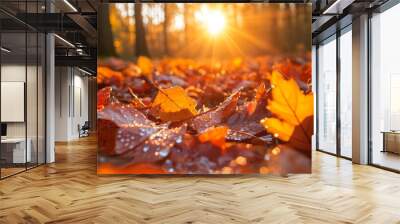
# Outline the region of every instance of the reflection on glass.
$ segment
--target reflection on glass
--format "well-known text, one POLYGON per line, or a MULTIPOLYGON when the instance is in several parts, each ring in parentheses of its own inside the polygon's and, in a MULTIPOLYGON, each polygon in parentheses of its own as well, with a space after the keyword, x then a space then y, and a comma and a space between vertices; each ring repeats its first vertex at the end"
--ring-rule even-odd
POLYGON ((26 72, 26 33, 1 33, 1 46, 9 51, 2 51, 1 64, 1 122, 3 126, 3 132, 1 142, 1 175, 4 177, 20 172, 26 169, 26 162, 31 162, 31 153, 29 145, 26 144, 26 123, 24 111, 25 107, 26 72))
MULTIPOLYGON (((2 48, 0 61, 1 71, 1 108, 2 140, 0 146, 0 177, 3 178, 43 163, 45 162, 45 72, 44 68, 45 62, 45 35, 21 23, 12 23, 13 27, 9 31, 7 24, 1 27, 0 32, 1 39, 0 43, 2 48)), ((25 13, 43 13, 46 9, 44 0, 37 1, 0 1, 0 7, 5 7, 10 11, 21 16, 25 13)), ((0 12, 0 15, 3 19, 12 21, 14 19, 0 12)))
POLYGON ((351 30, 341 35, 340 40, 340 70, 341 68, 340 77, 340 104, 341 138, 341 155, 347 157, 352 158, 352 34, 351 30))
POLYGON ((319 81, 318 86, 318 104, 319 108, 318 119, 318 139, 318 149, 332 153, 336 153, 336 39, 333 40, 319 46, 318 51, 318 60, 319 64, 318 71, 318 76, 319 81))
POLYGON ((27 32, 27 51, 28 55, 27 67, 27 77, 26 87, 27 91, 26 98, 27 108, 26 106, 27 114, 27 136, 28 150, 30 147, 30 160, 27 164, 27 168, 33 167, 37 165, 38 149, 37 138, 37 90, 37 83, 38 69, 37 65, 38 61, 38 56, 37 45, 38 37, 36 32, 27 32))
POLYGON ((398 97, 400 94, 400 64, 398 58, 398 52, 400 52, 400 46, 398 42, 400 38, 400 32, 393 28, 398 26, 398 21, 400 21, 400 5, 397 5, 392 8, 380 14, 375 15, 372 19, 372 77, 371 84, 372 92, 371 107, 372 111, 371 115, 372 127, 372 163, 393 169, 400 170, 400 106, 398 97))
POLYGON ((37 85, 38 93, 38 103, 37 107, 38 107, 37 113, 38 117, 38 126, 37 145, 38 157, 37 155, 38 164, 42 164, 45 163, 45 69, 44 71, 46 53, 45 55, 45 35, 39 32, 38 37, 38 74, 37 78, 38 86, 37 85))

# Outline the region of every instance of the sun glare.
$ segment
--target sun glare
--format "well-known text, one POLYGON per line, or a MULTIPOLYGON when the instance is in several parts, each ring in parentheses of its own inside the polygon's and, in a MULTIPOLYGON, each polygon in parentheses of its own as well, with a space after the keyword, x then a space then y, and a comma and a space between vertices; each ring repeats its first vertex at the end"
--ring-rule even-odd
POLYGON ((225 24, 225 18, 222 12, 220 11, 210 11, 208 15, 206 15, 206 21, 205 19, 206 24, 205 24, 209 33, 212 35, 216 35, 220 33, 224 30, 225 24))
POLYGON ((222 11, 218 10, 210 10, 206 7, 202 7, 195 15, 197 20, 202 23, 210 35, 214 36, 220 34, 224 29, 226 25, 226 20, 224 15, 222 11))

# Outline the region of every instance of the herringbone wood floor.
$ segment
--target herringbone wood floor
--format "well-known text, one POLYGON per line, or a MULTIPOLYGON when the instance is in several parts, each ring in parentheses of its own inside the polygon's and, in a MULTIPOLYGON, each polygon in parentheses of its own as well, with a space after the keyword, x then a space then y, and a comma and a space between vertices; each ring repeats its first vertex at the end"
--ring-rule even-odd
POLYGON ((96 176, 96 143, 94 138, 87 138, 81 141, 57 145, 57 163, 40 167, 10 178, 0 181, 0 223, 158 223, 374 223, 400 223, 400 175, 384 171, 373 167, 353 165, 348 161, 320 153, 313 153, 313 175, 294 175, 287 178, 274 176, 240 176, 218 177, 201 176, 187 177, 149 177, 127 176, 100 177, 96 176))

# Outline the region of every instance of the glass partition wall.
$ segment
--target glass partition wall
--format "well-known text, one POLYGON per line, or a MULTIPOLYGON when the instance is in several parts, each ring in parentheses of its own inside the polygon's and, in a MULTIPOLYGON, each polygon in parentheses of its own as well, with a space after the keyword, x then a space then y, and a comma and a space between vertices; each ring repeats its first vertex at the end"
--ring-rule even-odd
POLYGON ((372 144, 370 146, 370 162, 374 165, 400 172, 400 101, 398 97, 400 94, 400 65, 398 55, 400 51, 400 33, 397 27, 400 20, 400 3, 378 14, 374 14, 371 19, 371 66, 370 89, 370 139, 372 144))
MULTIPOLYGON (((369 44, 369 83, 368 100, 369 128, 368 132, 369 164, 400 173, 400 102, 397 97, 400 93, 400 66, 398 54, 400 50, 400 33, 397 28, 400 20, 400 4, 393 1, 389 1, 374 10, 369 19, 369 30, 368 34, 369 44)), ((317 69, 317 108, 318 112, 317 129, 317 149, 326 152, 350 159, 352 155, 352 62, 352 36, 351 25, 336 33, 335 37, 329 38, 318 45, 316 65, 317 69), (329 77, 329 73, 334 74, 329 77)))
POLYGON ((340 155, 348 158, 352 158, 352 37, 351 26, 348 26, 346 29, 342 30, 340 38, 339 60, 340 76, 340 85, 339 89, 340 105, 339 109, 340 113, 339 117, 340 125, 340 155))
POLYGON ((337 132, 336 115, 336 103, 337 89, 336 85, 337 79, 336 68, 337 70, 336 61, 336 53, 337 49, 336 42, 336 36, 333 36, 319 45, 318 50, 318 113, 318 147, 319 150, 331 153, 336 153, 337 146, 336 137, 337 132))
POLYGON ((318 45, 316 53, 317 75, 317 129, 317 150, 349 159, 352 157, 352 100, 351 102, 352 94, 352 39, 351 24, 336 34, 323 41, 318 45))
MULTIPOLYGON (((15 174, 45 163, 45 68, 45 35, 39 31, 20 21, 16 20, 11 15, 0 11, 0 18, 6 18, 16 23, 11 27, 6 27, 1 22, 0 33, 0 45, 1 49, 0 66, 0 88, 1 92, 0 103, 1 138, 0 151, 0 178, 2 179, 15 174)), ((17 3, 14 5, 9 2, 1 2, 0 6, 15 7, 20 11, 34 13, 39 11, 40 1, 29 2, 25 1, 13 1, 17 3)), ((44 10, 41 6, 40 10, 44 10)))

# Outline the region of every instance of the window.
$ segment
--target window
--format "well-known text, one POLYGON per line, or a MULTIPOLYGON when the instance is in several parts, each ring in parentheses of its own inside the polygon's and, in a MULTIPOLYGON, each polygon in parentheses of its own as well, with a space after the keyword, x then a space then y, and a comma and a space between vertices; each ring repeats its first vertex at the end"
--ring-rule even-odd
POLYGON ((352 158, 352 35, 351 26, 344 30, 340 37, 340 154, 345 157, 352 158))
POLYGON ((336 67, 336 36, 334 36, 325 43, 319 45, 318 52, 318 122, 318 149, 324 151, 332 153, 336 153, 336 136, 337 131, 336 124, 336 98, 337 94, 336 85, 336 78, 337 74, 336 67))
POLYGON ((371 74, 371 96, 370 103, 371 137, 372 145, 370 157, 372 163, 381 166, 400 171, 400 105, 398 97, 400 94, 400 65, 398 57, 400 50, 400 33, 397 27, 400 20, 400 6, 399 4, 381 13, 374 15, 371 20, 371 38, 372 44, 371 65, 372 69, 371 74))

